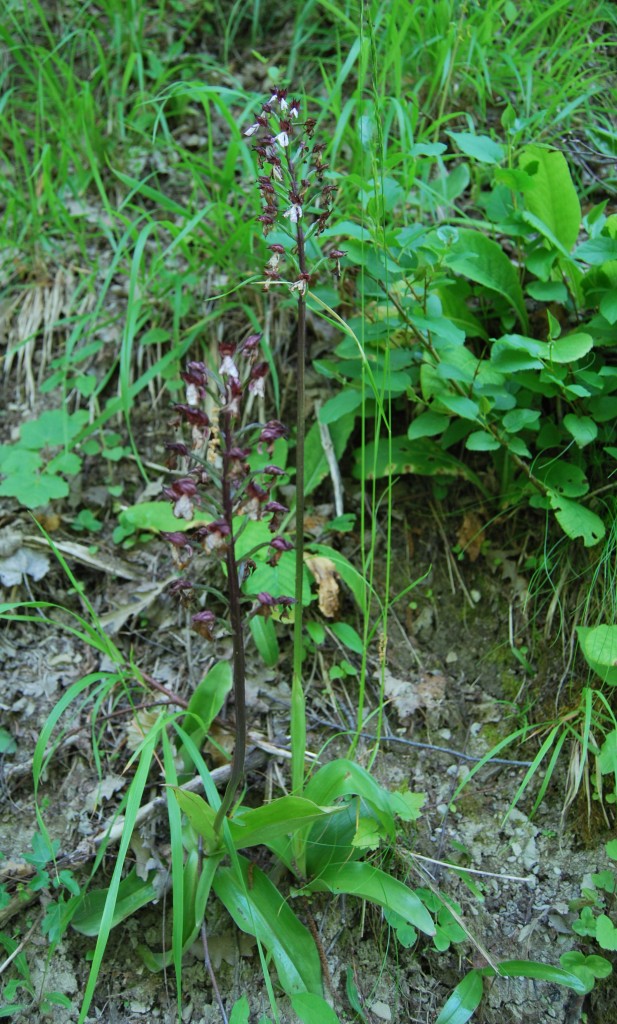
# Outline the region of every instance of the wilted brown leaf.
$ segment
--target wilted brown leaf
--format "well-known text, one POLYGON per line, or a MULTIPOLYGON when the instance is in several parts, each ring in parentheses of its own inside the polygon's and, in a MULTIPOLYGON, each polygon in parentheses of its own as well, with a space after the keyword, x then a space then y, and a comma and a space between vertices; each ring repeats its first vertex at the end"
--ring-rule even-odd
POLYGON ((483 523, 479 516, 475 513, 471 512, 465 514, 461 525, 457 534, 457 542, 461 549, 469 558, 471 562, 475 562, 479 556, 481 551, 481 547, 484 540, 483 523))
POLYGON ((332 560, 324 556, 311 556, 306 559, 306 565, 316 580, 318 587, 318 606, 323 615, 329 618, 336 618, 340 610, 340 590, 338 582, 338 574, 332 560))

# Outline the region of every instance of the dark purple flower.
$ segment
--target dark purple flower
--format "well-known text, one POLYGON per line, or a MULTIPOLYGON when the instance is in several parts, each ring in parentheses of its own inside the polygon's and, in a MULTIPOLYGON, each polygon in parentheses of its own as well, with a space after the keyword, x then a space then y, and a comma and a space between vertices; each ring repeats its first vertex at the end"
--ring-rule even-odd
POLYGON ((273 553, 267 561, 270 565, 275 566, 280 559, 283 553, 293 550, 294 545, 283 537, 276 537, 270 542, 269 547, 273 549, 273 553))
POLYGON ((186 607, 190 604, 193 598, 193 584, 187 580, 180 579, 173 581, 169 588, 169 593, 178 599, 181 604, 186 607))
POLYGON ((259 438, 259 443, 267 443, 269 451, 272 451, 272 447, 275 441, 288 435, 288 430, 281 421, 273 420, 266 423, 261 430, 259 438))
POLYGON ((184 496, 189 498, 195 496, 197 489, 195 482, 192 478, 186 477, 174 481, 171 486, 163 489, 163 494, 170 500, 175 501, 184 496))
POLYGON ((173 408, 179 412, 184 419, 190 424, 204 429, 210 426, 210 421, 206 413, 192 405, 187 404, 175 403, 173 408))
POLYGON ((212 628, 216 620, 215 616, 209 609, 205 609, 192 616, 192 629, 207 640, 211 641, 214 639, 212 633, 212 628))
POLYGON ((286 514, 289 511, 287 507, 275 500, 271 500, 264 505, 263 511, 272 513, 272 517, 269 522, 269 528, 271 532, 276 532, 279 528, 282 516, 286 514))

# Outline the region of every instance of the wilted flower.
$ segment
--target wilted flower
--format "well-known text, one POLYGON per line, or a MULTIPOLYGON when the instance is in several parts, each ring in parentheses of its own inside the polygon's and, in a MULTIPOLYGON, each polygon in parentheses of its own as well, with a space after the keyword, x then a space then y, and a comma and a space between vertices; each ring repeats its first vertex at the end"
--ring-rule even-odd
POLYGON ((172 556, 176 567, 181 570, 187 567, 191 560, 193 555, 193 549, 186 535, 178 530, 174 532, 161 532, 161 537, 169 542, 172 546, 172 556))
POLYGON ((206 428, 210 426, 210 421, 207 415, 201 410, 192 405, 188 404, 175 403, 173 407, 187 422, 193 426, 197 426, 201 428, 206 428))
POLYGON ((206 639, 212 641, 214 638, 212 634, 212 629, 216 620, 214 613, 207 608, 193 615, 191 621, 193 630, 206 639))
POLYGON ((272 420, 265 424, 260 433, 259 438, 259 443, 266 443, 268 451, 272 453, 274 442, 278 439, 287 436, 288 432, 284 424, 276 420, 272 420))
POLYGON ((195 532, 195 536, 203 543, 204 550, 211 552, 226 548, 231 531, 230 526, 224 518, 201 527, 195 532))
POLYGON ((284 218, 289 218, 291 223, 297 223, 301 218, 303 214, 302 206, 298 203, 293 203, 289 209, 283 213, 284 218))
POLYGON ((272 566, 276 565, 280 559, 283 553, 293 550, 293 544, 285 538, 279 536, 274 538, 268 546, 273 549, 273 553, 267 561, 272 566))
POLYGON ((177 518, 182 518, 188 520, 193 518, 194 505, 192 499, 197 493, 197 487, 193 478, 183 478, 173 482, 171 486, 163 489, 163 495, 174 503, 173 515, 177 518))
POLYGON ((275 532, 279 529, 281 518, 289 511, 287 507, 275 500, 271 500, 264 505, 264 512, 272 513, 272 517, 269 522, 268 525, 271 532, 275 532))
POLYGON ((268 372, 268 364, 265 362, 259 362, 252 368, 248 386, 249 392, 254 394, 259 397, 264 397, 265 393, 265 379, 268 372))
POLYGON ((172 596, 177 597, 183 606, 189 606, 193 598, 193 584, 187 580, 179 579, 174 581, 173 581, 169 587, 169 592, 172 596))

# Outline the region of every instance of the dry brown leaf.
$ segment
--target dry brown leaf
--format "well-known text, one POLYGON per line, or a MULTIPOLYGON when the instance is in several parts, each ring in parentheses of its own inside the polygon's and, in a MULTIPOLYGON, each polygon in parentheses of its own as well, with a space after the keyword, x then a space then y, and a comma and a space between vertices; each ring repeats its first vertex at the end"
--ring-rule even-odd
POLYGON ((324 556, 312 556, 305 559, 306 565, 316 580, 318 587, 318 606, 323 615, 328 618, 336 618, 340 610, 340 589, 335 565, 332 560, 324 556))
POLYGON ((444 698, 447 682, 446 678, 441 674, 423 675, 416 679, 399 679, 386 670, 384 685, 386 695, 396 709, 399 719, 403 722, 409 720, 419 710, 424 709, 431 712, 444 698))
POLYGON ((457 542, 461 549, 469 558, 471 562, 475 562, 479 556, 481 551, 481 547, 484 540, 483 523, 479 516, 475 513, 471 512, 465 514, 461 525, 457 534, 457 542))

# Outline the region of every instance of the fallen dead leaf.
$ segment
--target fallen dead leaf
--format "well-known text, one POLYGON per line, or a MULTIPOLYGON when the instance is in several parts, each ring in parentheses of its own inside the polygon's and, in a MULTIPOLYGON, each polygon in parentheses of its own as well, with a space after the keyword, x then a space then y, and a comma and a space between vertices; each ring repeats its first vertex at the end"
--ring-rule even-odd
POLYGON ((394 676, 386 669, 384 682, 385 694, 396 709, 399 719, 403 722, 408 721, 419 710, 431 711, 441 703, 445 697, 447 681, 443 675, 437 674, 423 674, 417 679, 401 679, 394 676))
POLYGON ((475 512, 465 513, 457 534, 457 542, 461 549, 468 557, 471 562, 475 562, 478 558, 481 552, 482 544, 484 540, 483 523, 479 516, 475 512))
POLYGON ((336 618, 340 610, 340 588, 338 582, 339 577, 334 562, 325 556, 312 556, 305 559, 306 565, 316 580, 318 587, 318 606, 323 615, 328 618, 336 618))

